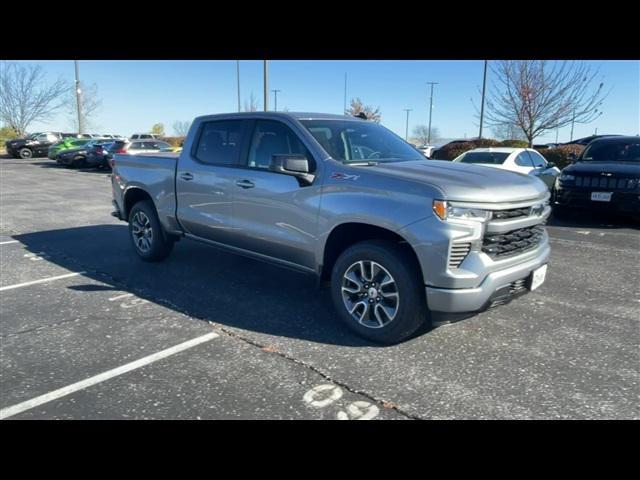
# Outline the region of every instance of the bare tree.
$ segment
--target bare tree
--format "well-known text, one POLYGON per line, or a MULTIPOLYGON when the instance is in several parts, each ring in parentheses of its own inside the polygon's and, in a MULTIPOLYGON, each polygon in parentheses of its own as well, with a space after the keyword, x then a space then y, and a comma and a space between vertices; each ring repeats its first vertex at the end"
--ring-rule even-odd
POLYGON ((381 120, 381 114, 378 106, 375 109, 371 106, 365 106, 359 97, 351 100, 349 108, 345 111, 345 115, 356 116, 362 113, 365 115, 368 120, 372 120, 378 124, 381 120))
POLYGON ((563 127, 573 122, 583 124, 591 122, 603 113, 599 110, 606 95, 601 81, 594 89, 592 85, 598 74, 597 70, 593 72, 584 62, 565 61, 555 62, 527 60, 525 61, 499 61, 491 65, 492 74, 497 80, 492 83, 492 87, 486 101, 486 115, 487 123, 492 126, 508 124, 516 125, 524 134, 531 147, 535 138, 547 131, 563 127))
MULTIPOLYGON (((80 81, 80 103, 83 128, 89 130, 97 127, 94 121, 94 117, 99 111, 102 105, 101 101, 98 97, 98 86, 94 83, 87 87, 80 81)), ((80 127, 78 123, 77 101, 75 88, 72 88, 67 99, 67 111, 69 119, 73 129, 78 132, 80 127)))
POLYGON ((500 140, 528 140, 525 134, 523 131, 518 125, 514 124, 505 123, 503 124, 497 124, 492 127, 492 130, 495 137, 500 140))
POLYGON ((187 136, 190 125, 190 122, 186 121, 176 121, 173 125, 173 129, 177 137, 178 136, 187 136))
MULTIPOLYGON (((426 145, 429 138, 429 131, 428 126, 419 124, 415 126, 412 132, 415 139, 422 145, 426 145)), ((434 143, 438 142, 441 139, 438 128, 432 126, 431 131, 431 142, 434 143)))
POLYGON ((65 95, 70 87, 68 83, 60 79, 50 85, 44 82, 45 74, 41 66, 27 65, 16 63, 3 62, 0 66, 0 117, 4 122, 21 136, 25 135, 29 125, 34 122, 48 120, 64 103, 65 95))
POLYGON ((251 92, 250 99, 248 103, 245 99, 243 110, 243 111, 248 112, 254 112, 258 110, 258 102, 253 92, 251 92))

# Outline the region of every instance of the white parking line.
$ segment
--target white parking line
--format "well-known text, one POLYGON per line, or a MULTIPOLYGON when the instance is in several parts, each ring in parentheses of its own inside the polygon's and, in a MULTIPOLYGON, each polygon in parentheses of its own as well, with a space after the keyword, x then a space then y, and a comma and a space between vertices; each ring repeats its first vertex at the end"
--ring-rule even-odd
POLYGON ((218 337, 218 333, 212 332, 174 346, 113 369, 94 376, 81 381, 9 407, 0 410, 0 420, 13 416, 52 401, 121 375, 193 347, 218 337))
POLYGON ((68 278, 86 273, 87 272, 75 272, 67 274, 51 277, 46 278, 23 283, 0 287, 0 291, 10 290, 12 289, 19 288, 36 284, 48 282, 60 279, 68 278))
POLYGON ((0 242, 0 245, 3 245, 15 243, 19 243, 19 241, 15 240, 10 240, 12 241, 8 241, 0 242))

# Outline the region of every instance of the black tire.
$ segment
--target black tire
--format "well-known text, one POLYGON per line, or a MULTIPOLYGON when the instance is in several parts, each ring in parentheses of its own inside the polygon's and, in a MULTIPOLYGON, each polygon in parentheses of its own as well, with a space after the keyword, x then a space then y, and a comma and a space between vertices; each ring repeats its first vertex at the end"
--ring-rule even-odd
POLYGON ((18 153, 19 157, 23 159, 28 159, 32 158, 33 154, 33 153, 30 149, 25 147, 25 148, 20 149, 18 153))
MULTIPOLYGON (((426 301, 424 283, 414 257, 408 252, 395 243, 379 240, 359 242, 345 250, 337 260, 332 270, 331 283, 331 294, 334 305, 341 319, 357 334, 376 343, 393 344, 403 341, 412 336, 421 326, 430 321, 426 301), (368 276, 374 280, 368 285, 373 286, 374 296, 370 297, 372 289, 363 287, 357 294, 345 293, 346 300, 343 296, 343 283, 350 288, 358 288, 354 281, 351 285, 345 278, 345 274, 353 275, 360 267, 354 267, 360 261, 376 263, 384 269, 368 276), (392 301, 386 304, 391 310, 396 309, 392 319, 382 311, 378 313, 376 303, 386 303, 388 294, 393 296, 393 292, 398 292, 397 303, 392 301), (366 302, 354 310, 356 316, 362 311, 361 317, 369 317, 363 321, 369 323, 379 322, 378 326, 368 326, 362 323, 350 313, 347 304, 366 302), (394 281, 391 292, 383 292, 384 287, 380 285, 389 274, 394 281), (358 300, 358 295, 362 295, 366 289, 367 294, 358 300), (370 305, 366 311, 366 303, 370 305), (380 318, 389 322, 382 322, 380 318)), ((364 263, 366 269, 370 267, 372 263, 364 263)))
POLYGON ((174 245, 174 240, 165 234, 158 218, 156 210, 153 204, 150 200, 144 200, 136 203, 132 208, 129 214, 129 237, 135 251, 142 260, 150 262, 154 262, 162 260, 170 254, 174 245), (139 227, 146 224, 145 218, 148 222, 148 227, 143 230, 150 230, 151 234, 141 233, 139 227))
POLYGON ((86 164, 85 158, 81 156, 78 156, 71 161, 69 165, 72 168, 80 168, 85 166, 86 164))

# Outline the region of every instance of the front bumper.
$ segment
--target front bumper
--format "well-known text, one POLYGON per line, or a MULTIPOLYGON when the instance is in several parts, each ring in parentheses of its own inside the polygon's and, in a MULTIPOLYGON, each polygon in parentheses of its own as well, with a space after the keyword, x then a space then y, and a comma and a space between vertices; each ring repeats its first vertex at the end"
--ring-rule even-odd
POLYGON ((606 211, 614 213, 633 214, 640 214, 640 192, 636 187, 635 191, 613 191, 606 188, 562 188, 556 190, 553 201, 554 206, 576 209, 606 211), (612 192, 611 201, 607 202, 591 201, 591 192, 612 192))
POLYGON ((548 262, 550 251, 549 242, 545 241, 535 251, 535 257, 523 262, 504 269, 492 272, 487 275, 480 285, 474 288, 449 289, 426 286, 427 303, 431 311, 447 313, 471 313, 485 310, 495 304, 503 304, 529 290, 521 288, 524 280, 528 279, 532 271, 548 262))

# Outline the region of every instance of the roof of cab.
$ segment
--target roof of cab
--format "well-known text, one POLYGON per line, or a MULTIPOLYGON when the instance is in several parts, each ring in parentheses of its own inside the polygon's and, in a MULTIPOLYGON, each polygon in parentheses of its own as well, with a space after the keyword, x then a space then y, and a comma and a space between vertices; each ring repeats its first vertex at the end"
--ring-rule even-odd
POLYGON ((366 121, 354 116, 325 113, 311 112, 293 112, 255 111, 253 112, 234 112, 219 114, 206 115, 198 117, 196 120, 212 120, 218 118, 243 117, 260 118, 281 118, 286 117, 298 120, 309 120, 314 119, 352 121, 366 121))

